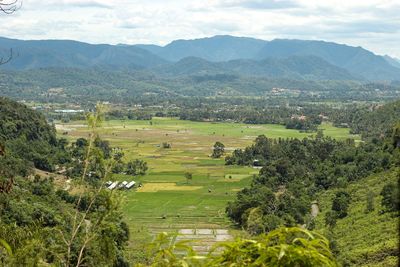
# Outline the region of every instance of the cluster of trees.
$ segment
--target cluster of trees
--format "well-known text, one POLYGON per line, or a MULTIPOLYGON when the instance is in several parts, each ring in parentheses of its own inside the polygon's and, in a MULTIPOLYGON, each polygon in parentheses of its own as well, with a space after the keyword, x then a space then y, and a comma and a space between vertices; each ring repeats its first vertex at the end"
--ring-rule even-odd
POLYGON ((213 149, 213 151, 211 157, 214 158, 219 158, 224 155, 225 151, 225 145, 222 143, 218 141, 214 144, 213 149))
POLYGON ((325 216, 325 224, 331 228, 333 228, 336 224, 337 219, 341 219, 346 217, 348 214, 348 209, 351 201, 351 197, 350 194, 345 191, 340 191, 335 194, 335 195, 332 201, 332 205, 331 210, 326 213, 325 216))
POLYGON ((138 110, 132 111, 134 110, 128 110, 117 109, 107 112, 107 117, 110 119, 120 119, 122 118, 132 120, 151 120, 153 116, 152 113, 145 110, 138 110))
POLYGON ((54 128, 48 125, 44 117, 39 113, 33 112, 25 106, 0 96, 0 142, 4 147, 7 152, 7 161, 13 161, 18 165, 26 172, 28 168, 22 166, 33 166, 40 169, 48 171, 53 171, 56 165, 63 162, 67 153, 63 145, 63 141, 57 140, 54 128), (20 164, 16 162, 24 162, 20 164))
MULTIPOLYGON (((90 148, 91 152, 91 157, 92 159, 87 170, 87 179, 96 182, 105 175, 107 161, 112 159, 113 163, 111 170, 111 173, 118 174, 122 173, 132 175, 144 175, 148 169, 147 163, 145 161, 138 159, 126 162, 123 160, 124 154, 122 150, 118 148, 112 148, 107 140, 102 140, 99 136, 96 136, 93 142, 93 146, 90 148)), ((60 139, 60 142, 63 142, 64 146, 70 157, 64 160, 64 167, 67 171, 66 174, 70 177, 80 177, 84 171, 83 168, 82 163, 87 156, 87 152, 89 148, 89 140, 84 138, 79 138, 68 147, 68 142, 64 139, 60 139)))
POLYGON ((318 127, 322 122, 321 114, 324 110, 315 108, 290 107, 278 106, 266 107, 262 105, 250 108, 245 106, 229 106, 222 108, 214 107, 210 107, 190 109, 182 109, 179 114, 179 118, 182 120, 203 121, 224 121, 239 122, 249 124, 280 124, 284 125, 289 129, 295 129, 303 131, 316 131, 318 127))
POLYGON ((147 163, 145 161, 138 159, 136 159, 136 160, 128 162, 126 166, 126 173, 130 175, 144 175, 148 169, 147 163))
POLYGON ((340 110, 333 110, 329 111, 331 120, 333 121, 335 126, 341 126, 343 123, 351 128, 352 133, 362 135, 363 139, 381 139, 386 138, 392 135, 392 127, 398 122, 400 115, 400 101, 396 101, 381 105, 376 104, 361 106, 362 107, 357 106, 344 108, 340 110))
MULTIPOLYGON (((355 144, 353 140, 339 141, 319 135, 315 139, 306 138, 302 140, 296 139, 283 139, 273 140, 261 135, 256 139, 255 144, 243 150, 239 149, 234 151, 232 155, 226 157, 226 164, 253 165, 255 161, 263 166, 258 176, 254 177, 250 187, 239 192, 235 201, 231 202, 226 209, 229 217, 235 222, 254 233, 266 232, 283 225, 289 225, 305 224, 312 229, 313 224, 309 217, 310 206, 317 192, 332 188, 346 188, 347 184, 373 173, 382 171, 399 164, 400 154, 398 150, 393 144, 393 139, 355 144)), ((334 219, 339 218, 345 218, 351 199, 347 192, 341 191, 335 195, 332 207, 327 219, 327 224, 335 224, 334 219)))

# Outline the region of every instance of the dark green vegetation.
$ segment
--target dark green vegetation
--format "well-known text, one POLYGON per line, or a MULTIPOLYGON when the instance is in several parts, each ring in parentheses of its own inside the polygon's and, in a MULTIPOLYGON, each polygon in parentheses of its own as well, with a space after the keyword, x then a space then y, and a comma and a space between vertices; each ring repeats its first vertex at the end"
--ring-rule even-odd
POLYGON ((100 186, 90 186, 100 183, 95 177, 104 177, 105 168, 102 160, 107 157, 107 143, 97 138, 91 141, 83 139, 77 140, 72 147, 67 147, 66 139, 57 139, 53 128, 49 126, 43 116, 22 105, 1 97, 0 116, 0 236, 2 245, 0 249, 0 266, 41 266, 50 264, 54 266, 78 266, 83 265, 124 266, 123 249, 129 237, 129 232, 118 207, 119 200, 111 192, 100 190, 100 186), (34 172, 47 174, 43 171, 53 171, 58 164, 58 169, 70 170, 78 186, 86 186, 84 191, 70 194, 59 187, 60 178, 55 175, 33 175, 34 172), (89 150, 91 142, 94 148, 89 150), (79 176, 88 178, 79 180, 79 176), (6 254, 2 248, 7 248, 6 254))
MULTIPOLYGON (((232 155, 226 158, 226 164, 251 165, 256 160, 263 166, 258 177, 254 178, 250 188, 244 190, 238 194, 238 200, 230 205, 227 210, 230 217, 240 225, 247 226, 254 213, 261 214, 259 230, 263 232, 264 227, 269 229, 273 226, 299 224, 307 223, 310 203, 314 200, 315 194, 320 191, 336 187, 340 187, 373 173, 388 169, 396 162, 397 158, 393 158, 394 148, 387 145, 361 144, 357 146, 353 142, 345 141, 336 141, 328 138, 281 140, 276 141, 268 139, 264 136, 259 136, 254 145, 243 150, 235 150, 232 155), (259 208, 260 212, 253 210, 251 208, 259 208)), ((334 200, 332 209, 338 213, 339 218, 345 217, 349 198, 346 193, 340 193, 334 200)))
POLYGON ((34 166, 43 170, 52 171, 55 165, 65 157, 65 151, 60 147, 55 135, 55 129, 48 125, 44 117, 40 113, 34 112, 25 106, 4 98, 0 97, 0 143, 4 146, 8 156, 6 161, 12 166, 15 164, 14 170, 19 170, 16 174, 27 173, 28 168, 23 166, 34 166))
POLYGON ((252 165, 256 163, 263 166, 259 175, 254 177, 250 186, 238 193, 236 200, 228 205, 227 214, 233 221, 253 234, 268 232, 283 225, 289 226, 301 224, 310 229, 324 229, 332 242, 332 247, 342 263, 346 266, 354 266, 382 264, 381 266, 395 266, 399 255, 397 244, 398 231, 397 226, 399 211, 400 152, 398 144, 399 134, 398 116, 394 115, 399 102, 386 105, 370 113, 372 118, 368 123, 366 119, 354 123, 364 133, 369 133, 368 127, 376 122, 376 118, 380 118, 379 128, 365 137, 375 137, 356 146, 352 140, 338 141, 318 135, 313 139, 284 139, 274 140, 261 136, 256 139, 255 144, 243 150, 235 150, 232 155, 226 158, 226 164, 252 165), (322 209, 323 214, 318 215, 318 204, 322 209), (374 233, 374 237, 367 238, 367 233, 374 233), (312 209, 310 215, 310 203, 314 203, 312 209))
POLYGON ((213 150, 213 152, 211 156, 213 158, 220 158, 225 152, 225 148, 224 144, 220 143, 222 142, 217 141, 214 145, 213 150))
POLYGON ((355 182, 349 183, 345 188, 335 188, 322 192, 316 196, 321 212, 316 218, 316 229, 320 230, 326 236, 330 239, 332 248, 338 260, 344 266, 377 266, 382 267, 393 266, 398 266, 399 256, 398 238, 399 236, 399 207, 397 204, 397 211, 388 211, 386 204, 393 206, 399 198, 398 192, 395 192, 395 188, 399 188, 400 168, 395 168, 388 171, 376 173, 365 177, 355 182), (342 191, 347 192, 351 197, 350 203, 347 210, 347 216, 342 219, 334 217, 335 223, 332 225, 327 224, 325 220, 332 211, 331 209, 336 194, 342 191), (387 189, 390 184, 390 193, 385 197, 380 194, 387 189), (395 198, 392 193, 397 194, 395 198))
POLYGON ((369 139, 376 138, 378 139, 392 135, 393 127, 394 125, 399 122, 400 114, 400 101, 396 101, 383 105, 372 105, 367 108, 363 108, 355 107, 348 110, 343 110, 339 113, 335 114, 334 124, 338 125, 344 122, 348 124, 352 129, 353 133, 361 134, 364 139, 369 139))

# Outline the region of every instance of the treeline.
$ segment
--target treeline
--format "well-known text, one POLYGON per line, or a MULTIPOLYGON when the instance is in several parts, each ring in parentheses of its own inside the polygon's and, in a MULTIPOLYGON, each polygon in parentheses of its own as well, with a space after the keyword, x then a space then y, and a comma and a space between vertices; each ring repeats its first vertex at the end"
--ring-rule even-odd
POLYGON ((177 117, 182 120, 224 122, 233 122, 251 124, 279 124, 284 125, 289 129, 295 129, 303 131, 316 131, 318 127, 326 117, 323 115, 327 112, 327 107, 311 105, 292 106, 278 105, 270 106, 258 100, 252 101, 224 101, 221 99, 208 100, 199 104, 193 99, 181 104, 182 106, 173 105, 165 107, 158 106, 137 108, 134 110, 128 110, 120 108, 115 108, 107 113, 107 119, 149 120, 151 120, 153 116, 158 117, 177 117))
POLYGON ((43 103, 72 103, 84 105, 101 101, 109 101, 116 104, 148 103, 153 104, 163 102, 171 102, 180 97, 208 97, 223 96, 232 97, 236 96, 251 97, 267 96, 271 98, 282 97, 289 99, 308 101, 323 100, 330 100, 343 101, 356 100, 360 101, 390 99, 399 97, 398 84, 365 84, 353 81, 321 80, 288 79, 284 78, 278 79, 258 77, 249 77, 237 75, 223 75, 216 73, 201 75, 170 77, 164 77, 148 71, 122 70, 107 70, 96 68, 91 69, 59 68, 46 68, 41 69, 22 71, 1 71, 0 95, 6 96, 21 100, 23 99, 43 103), (286 90, 277 94, 273 92, 273 88, 281 88, 286 90))
POLYGON ((316 131, 318 127, 322 122, 322 116, 313 110, 293 107, 292 108, 282 107, 253 108, 239 107, 241 108, 231 107, 233 108, 219 109, 193 109, 195 110, 186 109, 182 110, 179 115, 179 118, 183 120, 200 121, 227 121, 244 123, 249 124, 278 124, 285 125, 286 128, 291 129, 295 129, 305 131, 316 131))
POLYGON ((340 126, 343 122, 351 128, 352 133, 361 134, 364 139, 371 139, 375 138, 380 139, 385 138, 391 135, 393 126, 399 121, 400 115, 400 100, 385 104, 374 104, 361 107, 357 107, 349 108, 331 113, 332 115, 332 119, 335 125, 340 126))

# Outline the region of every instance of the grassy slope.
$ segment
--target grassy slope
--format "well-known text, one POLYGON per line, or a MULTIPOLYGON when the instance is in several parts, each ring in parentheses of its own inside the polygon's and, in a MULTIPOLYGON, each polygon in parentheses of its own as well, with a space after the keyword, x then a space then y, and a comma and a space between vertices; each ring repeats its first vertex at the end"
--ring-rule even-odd
MULTIPOLYGON (((381 198, 380 193, 384 185, 389 182, 395 182, 400 173, 399 169, 372 175, 349 185, 346 190, 351 194, 352 202, 349 211, 349 215, 343 219, 339 219, 336 226, 333 230, 332 235, 333 239, 337 241, 340 253, 338 258, 342 263, 346 262, 351 266, 398 266, 398 258, 394 255, 398 254, 399 218, 389 213, 382 213, 381 198), (369 190, 375 193, 374 203, 375 210, 366 214, 366 199, 369 190)), ((325 212, 330 210, 334 193, 338 190, 330 190, 319 196, 319 202, 321 206, 321 213, 317 219, 317 228, 323 227, 325 212)), ((325 235, 329 235, 329 231, 324 228, 325 235)))

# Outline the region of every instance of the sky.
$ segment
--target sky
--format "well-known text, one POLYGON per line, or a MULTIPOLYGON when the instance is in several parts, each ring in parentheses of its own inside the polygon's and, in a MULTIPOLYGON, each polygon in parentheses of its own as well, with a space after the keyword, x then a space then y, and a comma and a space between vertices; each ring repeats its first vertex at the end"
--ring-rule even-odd
MULTIPOLYGON (((278 38, 315 40, 323 40, 363 47, 381 55, 387 54, 400 59, 400 0, 193 0, 23 0, 21 8, 11 15, 0 14, 0 22, 3 26, 0 30, 0 36, 19 39, 69 39, 92 43, 122 44, 153 44, 164 45, 176 39, 193 39, 221 35, 228 35, 252 37, 267 40, 278 38)), ((14 0, 0 0, 0 3, 6 3, 14 0)))

